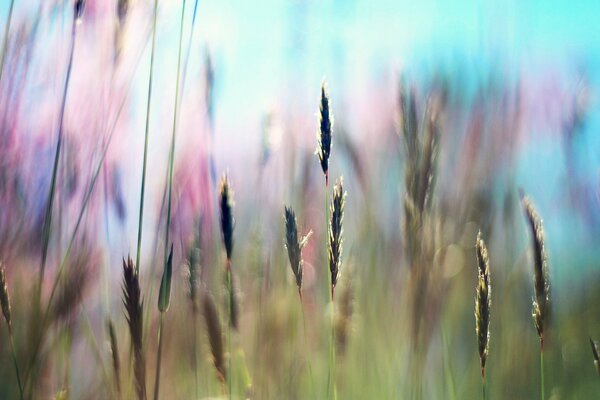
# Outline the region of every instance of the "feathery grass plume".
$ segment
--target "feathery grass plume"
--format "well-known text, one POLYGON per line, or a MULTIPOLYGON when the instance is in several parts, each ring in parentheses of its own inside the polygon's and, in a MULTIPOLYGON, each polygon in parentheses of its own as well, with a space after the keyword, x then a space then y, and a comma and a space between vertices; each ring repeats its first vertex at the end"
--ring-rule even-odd
POLYGON ((590 344, 591 346, 594 359, 594 365, 599 375, 600 375, 600 359, 598 347, 595 341, 593 341, 590 337, 590 344))
POLYGON ((52 310, 51 314, 55 322, 71 318, 76 312, 83 300, 83 297, 92 280, 92 275, 90 271, 93 269, 90 261, 94 257, 88 248, 83 248, 74 258, 70 258, 68 267, 66 269, 66 273, 63 277, 61 287, 55 301, 52 305, 52 310))
POLYGON ((110 346, 112 361, 114 378, 116 391, 120 398, 121 393, 120 376, 120 363, 118 345, 116 333, 114 325, 111 319, 108 317, 106 324, 107 329, 109 336, 110 342, 110 346))
POLYGON ((146 372, 145 359, 143 349, 143 302, 141 294, 138 271, 134 265, 132 260, 129 256, 126 262, 123 258, 123 270, 124 274, 122 292, 123 290, 123 301, 126 313, 126 317, 129 327, 134 358, 134 372, 136 393, 138 400, 146 400, 146 386, 145 382, 146 372))
POLYGON ((221 230, 224 247, 225 247, 228 264, 231 260, 233 248, 233 233, 235 221, 233 217, 233 208, 234 204, 233 199, 233 192, 230 186, 230 182, 227 174, 224 174, 220 183, 219 194, 220 220, 221 230))
POLYGON ((342 228, 343 221, 344 209, 346 193, 343 188, 343 178, 340 178, 336 183, 334 187, 331 208, 331 219, 329 231, 329 264, 331 275, 331 295, 333 299, 335 289, 338 279, 341 263, 341 259, 343 240, 343 226, 342 228))
POLYGON ((9 335, 10 345, 18 384, 21 400, 23 400, 24 396, 23 385, 21 381, 20 371, 18 365, 14 343, 12 327, 11 312, 10 300, 6 280, 6 274, 4 265, 0 262, 0 306, 2 310, 2 313, 7 324, 9 335))
POLYGON ((285 246, 287 250, 291 268, 294 275, 300 296, 301 296, 301 292, 303 271, 302 249, 306 244, 312 233, 310 230, 304 237, 299 237, 298 233, 296 217, 294 211, 289 207, 285 206, 284 213, 286 236, 285 246))
POLYGON ((478 284, 476 290, 475 308, 476 330, 478 342, 482 377, 485 379, 485 366, 489 350, 490 330, 489 332, 490 321, 491 299, 491 290, 490 271, 488 253, 485 243, 481 237, 481 232, 479 232, 476 241, 476 253, 478 268, 478 284))
POLYGON ((221 323, 220 323, 217 309, 211 296, 205 288, 202 292, 202 303, 212 357, 212 360, 217 373, 217 377, 221 383, 225 382, 227 376, 226 372, 224 350, 222 335, 221 323))
POLYGON ((323 82, 321 88, 320 110, 319 117, 319 130, 317 133, 318 146, 316 150, 326 181, 326 186, 328 181, 329 159, 331 147, 333 118, 330 114, 329 96, 327 90, 325 82, 323 82))
POLYGON ((521 192, 520 194, 522 203, 530 228, 532 239, 534 262, 534 279, 535 299, 533 303, 533 310, 532 314, 537 332, 543 349, 544 340, 544 336, 547 325, 550 310, 549 299, 549 293, 550 289, 548 275, 547 257, 544 244, 544 238, 543 223, 530 199, 521 192))

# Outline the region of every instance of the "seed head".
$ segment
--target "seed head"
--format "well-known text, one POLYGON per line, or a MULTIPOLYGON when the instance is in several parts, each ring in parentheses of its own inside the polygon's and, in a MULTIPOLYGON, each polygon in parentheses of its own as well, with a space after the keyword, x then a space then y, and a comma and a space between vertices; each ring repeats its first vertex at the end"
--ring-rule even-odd
POLYGON ((138 400, 146 400, 146 394, 145 376, 146 372, 142 338, 143 338, 143 302, 141 298, 141 293, 138 272, 132 260, 129 256, 127 261, 123 260, 123 270, 124 274, 122 292, 123 290, 123 301, 125 308, 131 339, 134 356, 134 366, 135 386, 138 400))
POLYGON ((329 98, 325 84, 325 82, 323 82, 321 89, 320 111, 319 124, 319 130, 317 134, 318 146, 316 152, 319 158, 320 163, 327 182, 328 178, 328 172, 330 151, 331 147, 333 118, 330 114, 329 98))
POLYGON ((479 231, 476 242, 476 253, 478 268, 478 284, 476 290, 475 308, 476 330, 478 341, 480 359, 482 375, 485 375, 485 366, 489 350, 489 345, 490 333, 489 329, 490 323, 491 297, 491 288, 489 264, 488 253, 485 243, 481 238, 481 233, 479 231))
POLYGON ((217 372, 217 376, 220 381, 224 382, 226 378, 226 373, 225 360, 223 346, 222 333, 221 324, 219 320, 218 312, 213 300, 208 291, 204 290, 202 292, 202 301, 204 314, 210 345, 213 363, 217 372))
POLYGON ((331 220, 329 230, 329 244, 328 248, 329 256, 329 265, 331 274, 332 294, 332 299, 334 289, 337 283, 341 264, 341 259, 343 239, 343 230, 342 226, 343 222, 344 207, 346 194, 343 189, 343 178, 340 178, 336 183, 334 187, 333 196, 331 206, 331 220))
POLYGON ((230 183, 227 175, 225 173, 221 179, 219 195, 220 213, 220 218, 222 237, 228 260, 231 260, 233 245, 233 231, 235 222, 233 216, 233 193, 230 187, 230 183))
POLYGON ((547 258, 544 245, 544 238, 543 223, 530 199, 521 193, 521 200, 530 229, 532 238, 533 253, 534 259, 534 282, 535 298, 533 302, 533 310, 532 314, 537 332, 543 348, 545 330, 548 320, 550 308, 549 301, 549 293, 550 289, 548 275, 547 258))
POLYGON ((162 278, 159 292, 158 307, 159 311, 162 313, 167 311, 169 307, 170 299, 171 286, 172 274, 173 244, 171 244, 171 247, 167 262, 165 266, 162 278))
POLYGON ((291 268, 295 277, 298 290, 301 290, 303 271, 302 249, 306 244, 313 231, 310 231, 305 237, 299 237, 297 227, 296 217, 294 212, 291 208, 286 206, 284 212, 286 235, 285 247, 287 248, 291 268))

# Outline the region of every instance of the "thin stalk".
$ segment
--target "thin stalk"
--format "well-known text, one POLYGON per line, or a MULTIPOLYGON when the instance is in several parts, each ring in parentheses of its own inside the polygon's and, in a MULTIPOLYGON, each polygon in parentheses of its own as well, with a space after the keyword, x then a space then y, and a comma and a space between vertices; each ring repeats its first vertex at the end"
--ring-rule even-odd
POLYGON ((486 400, 486 384, 485 375, 482 375, 482 399, 485 400, 486 400))
POLYGON ((155 379, 154 394, 154 400, 158 400, 159 396, 160 377, 161 363, 162 355, 163 331, 165 312, 160 312, 160 321, 158 331, 158 342, 157 359, 157 363, 155 379))
POLYGON ((545 395, 544 374, 544 358, 543 343, 541 348, 540 355, 540 370, 541 378, 540 382, 541 396, 541 400, 545 400, 545 395))
POLYGON ((229 259, 227 259, 226 264, 226 277, 228 296, 228 308, 229 318, 227 336, 229 357, 228 358, 228 371, 227 375, 228 391, 228 399, 231 400, 232 396, 232 337, 231 326, 233 302, 232 281, 231 267, 231 263, 229 259))
POLYGON ((153 79, 155 53, 156 41, 156 28, 157 20, 158 0, 154 0, 154 9, 152 29, 152 40, 150 62, 150 67, 148 87, 145 129, 142 176, 138 225, 137 247, 135 268, 139 271, 141 252, 142 230, 146 179, 147 161, 147 155, 149 132, 153 79))
POLYGON ((41 301, 41 290, 44 277, 48 250, 51 232, 52 218, 52 213, 55 194, 59 163, 63 139, 64 123, 64 118, 68 91, 73 62, 76 37, 76 28, 77 24, 75 19, 73 19, 71 33, 71 43, 64 87, 61 105, 59 121, 59 127, 54 160, 50 187, 45 212, 43 230, 42 259, 41 260, 37 293, 37 301, 41 301))
POLYGON ((194 309, 193 314, 193 343, 192 368, 193 366, 195 385, 194 398, 199 398, 199 386, 197 368, 198 363, 197 360, 197 355, 198 349, 197 342, 196 337, 197 339, 197 313, 194 309))
MULTIPOLYGON (((42 333, 48 321, 49 312, 58 284, 72 248, 73 244, 84 214, 90 199, 98 177, 105 159, 116 128, 117 123, 124 108, 133 79, 131 80, 127 91, 118 108, 105 145, 95 172, 90 183, 88 191, 85 196, 83 202, 79 215, 64 256, 59 267, 59 269, 54 281, 50 296, 47 302, 45 311, 41 318, 41 325, 40 332, 35 342, 31 358, 25 370, 23 385, 24 389, 27 386, 28 380, 43 338, 42 333)), ((137 62, 134 68, 134 74, 139 64, 137 62)))
POLYGON ((6 53, 8 45, 8 38, 10 30, 10 27, 12 19, 14 4, 14 0, 11 0, 8 14, 4 32, 4 37, 3 41, 2 52, 0 60, 0 82, 1 82, 6 53))
POLYGON ((23 400, 24 398, 24 391, 22 382, 20 377, 20 373, 18 365, 16 351, 13 337, 12 328, 9 327, 9 334, 10 344, 12 355, 14 365, 17 378, 18 388, 19 386, 20 399, 23 400))
POLYGON ((312 389, 313 393, 313 398, 316 398, 315 388, 314 383, 311 363, 308 349, 309 345, 306 324, 306 320, 303 300, 301 290, 300 288, 298 289, 300 305, 302 317, 303 327, 304 342, 306 347, 305 352, 307 358, 307 362, 309 370, 309 375, 312 389))
POLYGON ((167 214, 164 253, 164 263, 167 263, 169 240, 169 232, 171 216, 172 192, 172 184, 175 150, 176 137, 179 105, 180 101, 179 98, 180 84, 181 66, 182 50, 183 32, 186 0, 183 0, 182 3, 179 38, 178 59, 176 79, 175 100, 173 121, 171 145, 170 149, 169 162, 168 190, 167 205, 167 214))

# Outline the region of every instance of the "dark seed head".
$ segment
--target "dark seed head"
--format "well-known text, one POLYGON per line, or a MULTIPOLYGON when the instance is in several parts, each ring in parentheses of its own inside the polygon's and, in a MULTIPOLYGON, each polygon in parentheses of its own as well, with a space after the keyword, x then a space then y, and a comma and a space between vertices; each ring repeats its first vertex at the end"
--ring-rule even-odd
POLYGON ((309 232, 305 237, 299 237, 298 232, 296 218, 294 211, 289 207, 285 206, 284 215, 286 232, 285 245, 287 249, 291 268, 295 277, 297 286, 300 291, 302 284, 303 269, 302 249, 305 245, 312 232, 309 232))
POLYGON ((221 180, 219 194, 220 218, 222 237, 228 260, 231 260, 233 245, 233 231, 235 222, 233 216, 233 195, 227 175, 225 173, 221 180))
POLYGON ((320 112, 319 123, 319 131, 317 135, 318 145, 316 152, 318 156, 324 174, 327 180, 328 175, 329 159, 331 147, 333 118, 330 113, 329 98, 324 81, 321 88, 320 112))
POLYGON ((337 283, 341 264, 341 259, 343 239, 343 226, 342 228, 343 221, 344 207, 346 194, 343 188, 343 180, 341 177, 334 187, 333 196, 331 206, 331 218, 329 230, 329 265, 331 274, 332 294, 337 283))
POLYGON ((491 288, 489 262, 487 247, 481 237, 481 232, 479 232, 476 242, 476 255, 478 267, 478 282, 476 290, 476 304, 475 308, 476 330, 478 341, 480 359, 482 374, 484 374, 486 361, 489 351, 489 345, 490 333, 489 329, 490 321, 491 299, 491 288))

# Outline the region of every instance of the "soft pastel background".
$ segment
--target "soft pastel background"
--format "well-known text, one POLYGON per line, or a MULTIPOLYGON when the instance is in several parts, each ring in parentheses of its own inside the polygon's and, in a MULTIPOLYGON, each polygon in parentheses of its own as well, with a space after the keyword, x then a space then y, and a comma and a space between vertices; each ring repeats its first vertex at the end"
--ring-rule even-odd
MULTIPOLYGON (((163 391, 164 398, 202 398, 221 394, 208 359, 203 323, 199 323, 200 390, 189 371, 189 309, 185 296, 185 260, 197 219, 201 219, 206 284, 217 298, 221 295, 223 258, 218 230, 217 189, 221 173, 228 171, 235 192, 236 246, 234 258, 243 313, 240 339, 253 375, 254 398, 314 398, 305 375, 305 359, 311 360, 316 374, 326 370, 328 305, 321 294, 325 278, 323 179, 315 152, 321 82, 327 82, 334 118, 331 181, 343 174, 349 195, 345 220, 344 274, 353 277, 354 313, 346 358, 340 357, 339 398, 408 398, 411 388, 409 285, 403 228, 405 147, 399 129, 399 87, 407 87, 416 96, 420 119, 430 93, 445 98, 434 199, 440 239, 431 273, 440 275, 428 294, 434 305, 423 318, 431 322, 424 358, 424 398, 476 398, 481 394, 472 303, 476 279, 473 241, 479 228, 489 244, 494 291, 489 376, 491 398, 538 398, 538 344, 530 313, 532 293, 530 242, 517 194, 520 187, 531 196, 544 220, 554 308, 547 368, 547 397, 554 399, 592 399, 600 390, 587 337, 600 337, 600 146, 598 100, 600 77, 600 4, 596 1, 452 1, 330 0, 199 1, 193 27, 194 0, 187 0, 183 40, 183 78, 175 163, 174 214, 171 228, 176 246, 176 291, 168 326, 163 391), (301 230, 316 232, 305 250, 309 345, 303 349, 297 301, 283 243, 283 204, 295 206, 301 230)), ((120 298, 121 258, 136 252, 142 156, 146 110, 152 4, 149 0, 132 0, 124 27, 117 29, 115 1, 88 0, 77 37, 65 116, 65 134, 46 293, 62 258, 103 148, 108 152, 76 238, 75 252, 85 253, 90 273, 69 323, 56 323, 44 343, 36 395, 45 399, 66 388, 73 398, 111 398, 101 370, 110 368, 104 321, 110 315, 118 326, 122 361, 127 360, 129 341, 120 298)), ((28 353, 28 304, 39 263, 41 231, 51 172, 71 36, 72 6, 70 1, 16 0, 0 89, 0 258, 7 266, 20 357, 25 365, 28 353)), ((165 210, 161 208, 172 129, 181 1, 159 0, 154 93, 151 106, 148 183, 141 271, 144 294, 155 296, 161 275, 165 210)), ((1 345, 0 398, 13 398, 17 392, 7 346, 1 345)), ((149 298, 148 386, 153 382, 156 323, 155 298, 149 298)), ((10 1, 0 0, 3 32, 10 1)), ((237 380, 241 397, 244 384, 239 372, 237 380)))

